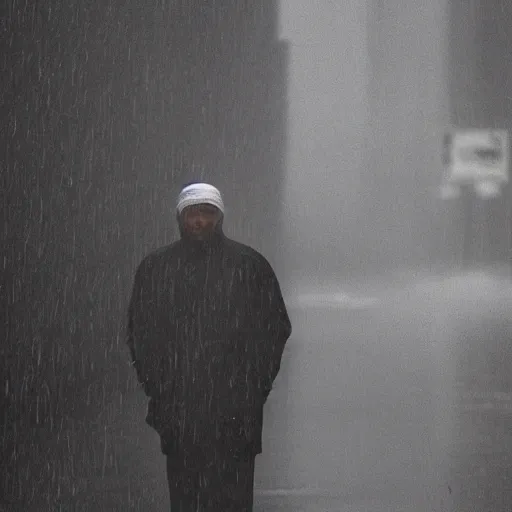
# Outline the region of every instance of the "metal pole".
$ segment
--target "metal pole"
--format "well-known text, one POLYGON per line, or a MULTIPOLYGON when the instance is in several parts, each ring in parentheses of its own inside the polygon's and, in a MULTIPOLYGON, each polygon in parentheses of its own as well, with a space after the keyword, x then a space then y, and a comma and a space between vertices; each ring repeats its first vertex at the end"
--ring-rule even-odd
POLYGON ((506 200, 508 208, 507 209, 507 221, 508 243, 507 252, 509 272, 512 278, 512 204, 511 197, 510 186, 504 186, 503 188, 506 195, 506 200))
POLYGON ((468 268, 472 262, 473 229, 473 194, 472 187, 467 185, 461 186, 464 216, 463 239, 463 253, 462 258, 463 268, 468 268))

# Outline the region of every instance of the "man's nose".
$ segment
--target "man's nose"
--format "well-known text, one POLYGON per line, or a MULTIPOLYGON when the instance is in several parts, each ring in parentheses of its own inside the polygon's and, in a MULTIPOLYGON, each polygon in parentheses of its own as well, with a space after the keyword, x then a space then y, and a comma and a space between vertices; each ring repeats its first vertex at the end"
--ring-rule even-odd
POLYGON ((195 221, 195 225, 199 227, 204 225, 205 221, 205 217, 202 215, 200 214, 196 216, 195 221))

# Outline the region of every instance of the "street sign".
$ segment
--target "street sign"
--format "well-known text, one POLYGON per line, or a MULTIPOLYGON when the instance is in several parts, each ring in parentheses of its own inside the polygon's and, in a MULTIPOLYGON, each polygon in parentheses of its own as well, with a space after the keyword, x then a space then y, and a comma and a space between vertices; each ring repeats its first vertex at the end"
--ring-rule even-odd
POLYGON ((492 130, 469 129, 465 130, 458 130, 446 135, 444 142, 443 160, 447 168, 447 182, 455 184, 473 183, 476 187, 480 183, 494 183, 498 186, 508 181, 509 149, 508 135, 506 130, 492 130))

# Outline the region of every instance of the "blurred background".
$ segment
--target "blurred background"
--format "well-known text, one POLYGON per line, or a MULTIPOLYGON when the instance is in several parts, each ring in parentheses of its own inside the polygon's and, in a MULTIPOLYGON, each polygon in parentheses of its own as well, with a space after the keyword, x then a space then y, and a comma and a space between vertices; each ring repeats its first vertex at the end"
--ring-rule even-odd
POLYGON ((508 422, 511 221, 510 184, 503 178, 496 194, 478 195, 475 180, 456 181, 449 199, 441 190, 451 170, 446 154, 446 135, 464 129, 509 130, 512 117, 510 93, 512 5, 504 0, 368 0, 364 1, 244 0, 213 2, 166 0, 145 4, 131 0, 44 2, 9 0, 0 5, 1 62, 0 87, 0 173, 2 201, 0 390, 0 467, 3 507, 67 510, 152 510, 167 499, 158 442, 143 424, 145 402, 135 384, 124 343, 126 310, 135 267, 148 252, 177 238, 174 201, 184 182, 200 178, 221 188, 226 200, 226 234, 261 250, 277 271, 295 326, 266 416, 266 447, 256 474, 259 503, 263 510, 341 510, 359 500, 361 510, 474 510, 475 499, 493 510, 509 510, 512 500, 503 476, 510 470, 505 433, 508 422), (398 410, 394 421, 381 415, 398 410))

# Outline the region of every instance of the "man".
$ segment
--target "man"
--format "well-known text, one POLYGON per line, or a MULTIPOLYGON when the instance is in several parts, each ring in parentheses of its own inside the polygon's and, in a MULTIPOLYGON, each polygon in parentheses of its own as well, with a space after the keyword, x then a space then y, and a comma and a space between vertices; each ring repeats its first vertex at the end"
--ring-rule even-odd
POLYGON ((172 512, 221 511, 252 511, 254 459, 261 450, 263 407, 279 369, 284 346, 291 333, 291 326, 276 276, 266 259, 254 249, 229 239, 223 233, 224 206, 220 191, 207 183, 195 183, 184 188, 178 198, 177 217, 182 239, 147 256, 137 269, 129 310, 128 343, 138 378, 150 398, 146 420, 160 435, 162 451, 167 457, 167 470, 172 512))

